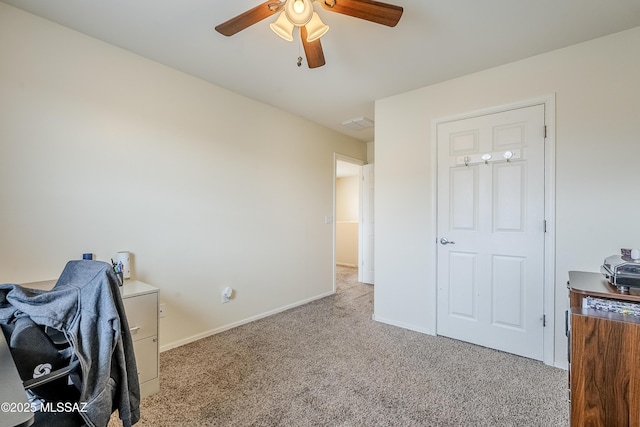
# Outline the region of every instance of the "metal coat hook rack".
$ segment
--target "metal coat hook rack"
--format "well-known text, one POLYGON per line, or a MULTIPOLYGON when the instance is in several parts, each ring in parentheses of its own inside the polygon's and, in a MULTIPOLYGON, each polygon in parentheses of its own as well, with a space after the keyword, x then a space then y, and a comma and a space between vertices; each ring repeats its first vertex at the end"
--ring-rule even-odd
POLYGON ((513 160, 519 160, 523 159, 521 148, 513 150, 502 151, 480 154, 475 154, 457 157, 456 161, 456 165, 462 165, 467 166, 484 163, 485 165, 489 165, 489 163, 496 163, 505 162, 509 163, 513 160))

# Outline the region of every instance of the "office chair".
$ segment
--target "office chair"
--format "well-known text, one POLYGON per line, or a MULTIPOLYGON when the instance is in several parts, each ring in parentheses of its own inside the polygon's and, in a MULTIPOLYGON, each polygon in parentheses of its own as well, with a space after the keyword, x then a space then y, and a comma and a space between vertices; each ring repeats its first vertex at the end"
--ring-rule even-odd
POLYGON ((3 331, 6 337, 17 369, 32 406, 40 409, 35 412, 33 427, 42 426, 50 427, 65 426, 84 426, 85 422, 79 413, 73 408, 81 408, 79 402, 81 383, 81 377, 78 360, 73 358, 73 351, 61 332, 50 328, 45 328, 37 324, 27 316, 18 318, 9 325, 3 325, 3 331))
POLYGON ((39 291, 14 285, 0 285, 0 323, 25 389, 33 403, 42 405, 43 410, 35 412, 35 424, 48 427, 61 426, 69 427, 86 425, 105 427, 116 408, 124 426, 128 427, 138 422, 140 392, 132 341, 119 289, 119 282, 111 265, 98 261, 81 260, 68 262, 53 290, 39 291))

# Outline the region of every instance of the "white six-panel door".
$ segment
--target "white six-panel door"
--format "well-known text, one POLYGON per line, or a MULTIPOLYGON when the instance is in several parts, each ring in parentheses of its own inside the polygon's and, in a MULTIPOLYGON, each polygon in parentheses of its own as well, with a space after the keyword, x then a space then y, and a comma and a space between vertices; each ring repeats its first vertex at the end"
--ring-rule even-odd
POLYGON ((438 171, 437 333, 446 336, 539 360, 543 358, 544 219, 544 154, 544 105, 539 105, 441 124, 437 126, 438 171))

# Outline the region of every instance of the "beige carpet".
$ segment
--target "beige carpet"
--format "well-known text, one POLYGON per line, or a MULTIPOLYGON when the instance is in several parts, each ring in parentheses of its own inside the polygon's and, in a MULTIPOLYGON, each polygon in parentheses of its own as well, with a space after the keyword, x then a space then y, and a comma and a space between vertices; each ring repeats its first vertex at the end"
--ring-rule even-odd
POLYGON ((357 283, 357 269, 339 266, 337 294, 161 354, 161 392, 142 401, 140 426, 542 426, 568 426, 567 372, 535 361, 441 337, 433 337, 372 321, 373 303, 373 287, 357 283))

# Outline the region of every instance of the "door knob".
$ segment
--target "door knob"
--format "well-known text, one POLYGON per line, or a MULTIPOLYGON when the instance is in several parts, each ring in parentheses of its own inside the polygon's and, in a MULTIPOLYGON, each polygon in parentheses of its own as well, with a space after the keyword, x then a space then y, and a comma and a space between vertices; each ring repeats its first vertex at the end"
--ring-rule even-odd
POLYGON ((443 245, 451 244, 455 244, 455 242, 453 241, 449 241, 447 238, 443 237, 440 239, 440 243, 443 245))

